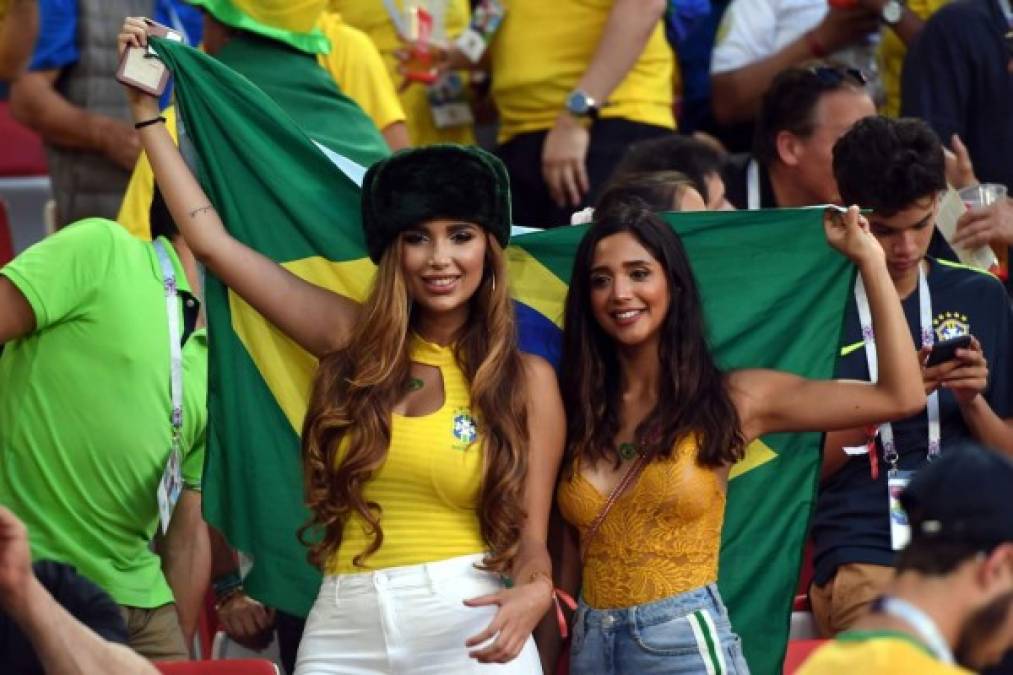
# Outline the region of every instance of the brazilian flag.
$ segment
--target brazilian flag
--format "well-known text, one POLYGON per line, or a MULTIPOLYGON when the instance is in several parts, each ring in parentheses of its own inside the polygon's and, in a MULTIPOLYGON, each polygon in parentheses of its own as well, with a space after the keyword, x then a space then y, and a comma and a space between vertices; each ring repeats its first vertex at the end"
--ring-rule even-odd
MULTIPOLYGON (((385 154, 374 131, 362 133, 363 114, 354 108, 344 109, 344 117, 322 114, 324 103, 307 97, 284 100, 271 97, 238 73, 198 52, 174 43, 152 40, 175 76, 178 109, 192 147, 199 179, 233 235, 308 281, 355 299, 364 299, 374 273, 360 232, 359 191, 363 168, 385 154)), ((298 436, 316 362, 214 278, 208 278, 207 299, 211 353, 209 393, 210 423, 204 495, 205 517, 254 562, 245 583, 249 592, 264 603, 297 615, 306 615, 318 590, 319 574, 309 566, 294 533, 309 515, 303 505, 298 436)), ((778 211, 666 214, 665 218, 681 234, 702 292, 712 346, 722 367, 771 367, 815 378, 832 377, 845 303, 854 275, 853 267, 825 244, 819 209, 778 211)), ((754 442, 731 474, 719 576, 720 587, 754 673, 780 673, 804 537, 815 498, 821 434, 779 434, 754 442)), ((507 251, 524 350, 558 360, 563 304, 575 249, 585 228, 566 227, 516 236, 507 251)), ((311 77, 290 66, 275 71, 274 78, 311 77)))

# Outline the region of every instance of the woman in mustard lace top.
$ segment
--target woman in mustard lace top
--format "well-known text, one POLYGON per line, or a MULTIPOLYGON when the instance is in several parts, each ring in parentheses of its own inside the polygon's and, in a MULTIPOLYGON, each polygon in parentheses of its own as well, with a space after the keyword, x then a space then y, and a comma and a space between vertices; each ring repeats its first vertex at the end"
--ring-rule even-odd
POLYGON ((904 417, 925 405, 919 366, 899 302, 887 272, 883 252, 856 209, 825 218, 827 241, 858 266, 870 299, 882 368, 879 383, 809 380, 790 374, 760 369, 720 372, 706 345, 701 304, 691 270, 678 235, 638 200, 620 200, 599 214, 577 251, 566 307, 561 385, 567 414, 567 460, 558 494, 561 513, 580 535, 583 585, 573 630, 571 672, 578 675, 616 673, 742 673, 749 672, 716 586, 727 474, 751 440, 770 432, 832 429, 859 426, 904 417), (600 518, 607 501, 612 507, 600 518))

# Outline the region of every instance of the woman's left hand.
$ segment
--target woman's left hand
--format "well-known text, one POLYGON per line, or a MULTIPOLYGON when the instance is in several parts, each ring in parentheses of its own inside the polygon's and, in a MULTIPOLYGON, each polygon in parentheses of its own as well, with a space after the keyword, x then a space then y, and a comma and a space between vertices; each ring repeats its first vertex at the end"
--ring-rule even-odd
POLYGON ((865 217, 861 215, 857 206, 851 206, 844 213, 834 208, 828 208, 824 215, 824 226, 826 238, 830 245, 858 265, 869 263, 884 263, 885 255, 880 244, 871 233, 869 224, 865 217))
POLYGON ((497 604, 499 608, 493 620, 485 630, 467 640, 464 646, 471 648, 496 638, 494 642, 486 647, 470 651, 468 655, 482 663, 507 663, 519 655, 527 640, 552 603, 552 590, 547 579, 537 579, 532 582, 483 596, 463 601, 470 608, 497 604))

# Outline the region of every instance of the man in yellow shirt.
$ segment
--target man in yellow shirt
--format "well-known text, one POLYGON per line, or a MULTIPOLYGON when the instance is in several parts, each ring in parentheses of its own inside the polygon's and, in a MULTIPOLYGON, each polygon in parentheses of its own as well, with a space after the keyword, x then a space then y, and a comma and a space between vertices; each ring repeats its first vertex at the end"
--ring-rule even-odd
MULTIPOLYGON (((328 10, 339 14, 347 24, 365 33, 379 50, 390 78, 400 84, 403 78, 397 53, 406 46, 404 39, 408 37, 410 18, 407 10, 414 6, 425 8, 433 17, 433 34, 430 41, 439 44, 448 44, 460 35, 468 25, 471 13, 469 0, 349 0, 329 0, 328 10)), ((399 96, 406 115, 406 122, 410 143, 415 146, 437 143, 474 144, 473 126, 470 122, 441 127, 437 125, 431 109, 427 87, 417 83, 400 88, 399 96)))
POLYGON ((1013 462, 999 454, 972 445, 943 455, 921 470, 899 498, 907 517, 893 515, 897 523, 909 522, 912 541, 899 553, 895 577, 883 597, 875 602, 870 613, 827 645, 816 651, 798 671, 799 675, 938 675, 970 673, 997 663, 1013 645, 1013 522, 1009 510, 1009 496, 1013 491, 1013 462))
POLYGON ((671 133, 675 126, 673 111, 674 56, 664 36, 663 18, 666 0, 503 0, 505 19, 491 44, 492 94, 500 114, 499 155, 510 171, 514 218, 519 225, 546 227, 567 224, 571 211, 590 204, 630 143, 671 133))
MULTIPOLYGON (((907 52, 907 46, 914 42, 929 17, 950 0, 907 0, 904 4, 909 13, 921 21, 909 21, 913 29, 907 34, 885 29, 881 32, 882 37, 879 49, 880 72, 884 91, 885 99, 881 109, 882 114, 891 117, 899 117, 901 104, 900 85, 901 72, 907 52)), ((943 139, 945 144, 950 139, 943 139)))
POLYGON ((316 25, 331 42, 330 53, 317 55, 318 61, 348 97, 355 101, 372 120, 383 135, 391 151, 409 147, 412 143, 404 109, 381 55, 377 48, 365 33, 347 24, 339 14, 330 11, 322 13, 316 25))

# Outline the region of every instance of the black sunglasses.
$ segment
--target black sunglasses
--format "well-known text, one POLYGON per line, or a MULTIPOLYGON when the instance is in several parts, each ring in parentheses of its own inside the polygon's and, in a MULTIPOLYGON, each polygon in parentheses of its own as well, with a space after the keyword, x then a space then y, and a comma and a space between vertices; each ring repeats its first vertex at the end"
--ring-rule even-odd
POLYGON ((820 82, 828 86, 835 87, 841 84, 844 80, 849 79, 854 83, 864 87, 868 82, 868 78, 860 69, 849 67, 839 67, 823 65, 816 65, 808 68, 808 72, 820 80, 820 82))

